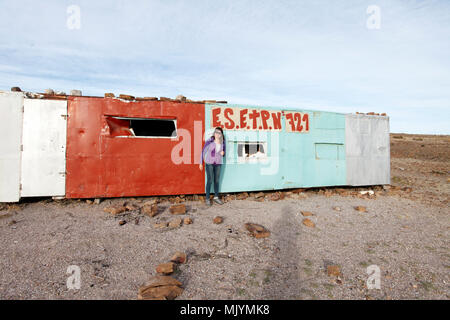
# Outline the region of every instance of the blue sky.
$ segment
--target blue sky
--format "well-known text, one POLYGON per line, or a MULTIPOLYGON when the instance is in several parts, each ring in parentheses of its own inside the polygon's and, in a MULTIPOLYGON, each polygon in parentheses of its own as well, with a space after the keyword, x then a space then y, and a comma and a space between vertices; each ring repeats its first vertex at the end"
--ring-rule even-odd
POLYGON ((173 97, 181 93, 191 99, 214 99, 237 103, 267 106, 287 106, 341 112, 385 112, 390 116, 391 132, 450 134, 450 1, 376 0, 244 1, 170 1, 79 1, 23 1, 0 1, 0 90, 9 90, 13 85, 28 91, 41 91, 51 88, 69 93, 71 89, 81 89, 84 95, 102 95, 106 92, 123 93, 139 96, 162 96, 173 97), (366 23, 371 15, 365 12, 370 4, 380 7, 380 29, 368 29, 366 23), (80 29, 69 29, 67 7, 77 5, 80 9, 80 29))

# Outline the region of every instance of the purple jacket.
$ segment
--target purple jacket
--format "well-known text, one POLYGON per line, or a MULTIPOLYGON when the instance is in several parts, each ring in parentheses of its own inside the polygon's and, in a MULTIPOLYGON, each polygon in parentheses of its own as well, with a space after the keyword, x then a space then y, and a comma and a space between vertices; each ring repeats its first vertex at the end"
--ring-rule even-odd
POLYGON ((202 164, 204 158, 205 163, 210 164, 222 164, 223 162, 222 158, 224 157, 220 154, 221 151, 226 151, 226 147, 225 138, 223 138, 223 142, 222 143, 221 148, 217 154, 216 151, 216 144, 214 141, 214 137, 210 137, 206 142, 202 150, 201 159, 200 163, 202 164))

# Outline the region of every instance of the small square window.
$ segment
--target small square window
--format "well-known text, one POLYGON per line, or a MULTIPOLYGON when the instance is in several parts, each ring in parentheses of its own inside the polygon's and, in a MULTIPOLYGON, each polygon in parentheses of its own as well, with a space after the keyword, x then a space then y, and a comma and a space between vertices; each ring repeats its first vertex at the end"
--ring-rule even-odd
POLYGON ((257 141, 259 142, 238 142, 237 146, 238 160, 247 162, 248 161, 255 161, 267 159, 267 143, 265 142, 261 142, 257 141))

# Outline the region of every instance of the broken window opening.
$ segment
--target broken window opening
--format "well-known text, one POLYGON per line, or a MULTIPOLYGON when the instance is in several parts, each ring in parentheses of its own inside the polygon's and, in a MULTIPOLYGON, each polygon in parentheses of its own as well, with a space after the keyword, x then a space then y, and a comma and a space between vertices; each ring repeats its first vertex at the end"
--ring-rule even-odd
POLYGON ((133 137, 162 138, 177 138, 176 119, 167 119, 145 118, 117 117, 115 116, 106 116, 106 122, 108 125, 111 137, 133 137))
POLYGON ((238 152, 238 158, 243 159, 263 159, 267 158, 266 149, 266 142, 240 142, 239 141, 237 150, 238 152))

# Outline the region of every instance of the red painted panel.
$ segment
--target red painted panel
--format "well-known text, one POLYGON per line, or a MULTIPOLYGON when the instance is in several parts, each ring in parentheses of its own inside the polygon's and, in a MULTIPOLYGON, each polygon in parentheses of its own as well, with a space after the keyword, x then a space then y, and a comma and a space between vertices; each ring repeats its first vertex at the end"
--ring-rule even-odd
MULTIPOLYGON (((67 170, 66 181, 66 198, 113 197, 187 194, 205 193, 204 172, 198 169, 198 164, 194 163, 200 156, 201 150, 194 150, 194 138, 201 141, 204 133, 205 104, 182 103, 163 101, 150 101, 128 102, 111 98, 83 97, 76 97, 70 96, 68 100, 68 114, 66 166, 67 170), (111 123, 107 124, 106 115, 110 116, 144 118, 177 118, 177 130, 180 135, 180 129, 186 129, 191 135, 190 147, 192 152, 190 164, 175 164, 171 158, 172 149, 182 141, 184 136, 177 141, 169 138, 123 138, 115 137, 115 133, 111 134, 111 123), (201 121, 201 135, 194 136, 194 121, 201 121)), ((123 123, 115 120, 116 129, 121 130, 123 123)))

